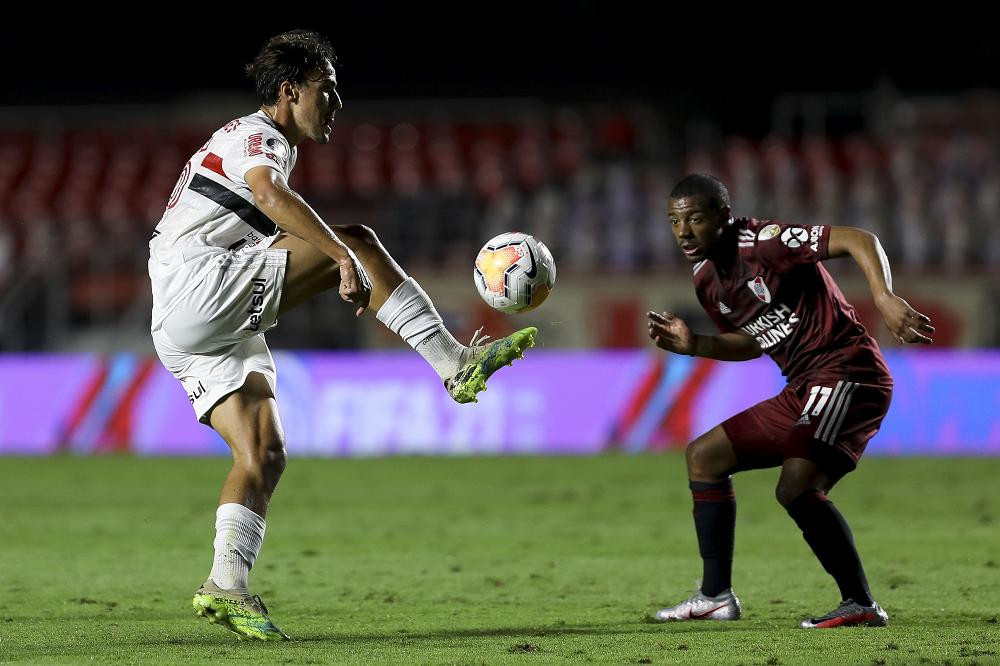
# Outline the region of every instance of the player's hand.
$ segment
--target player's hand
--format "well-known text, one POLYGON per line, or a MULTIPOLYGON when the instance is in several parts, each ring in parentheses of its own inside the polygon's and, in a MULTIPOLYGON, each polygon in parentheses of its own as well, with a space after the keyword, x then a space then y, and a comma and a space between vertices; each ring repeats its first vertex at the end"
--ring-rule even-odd
POLYGON ((687 355, 694 355, 695 338, 687 324, 680 318, 670 313, 658 313, 650 310, 647 314, 648 320, 647 324, 649 336, 659 348, 675 353, 687 355))
POLYGON ((936 330, 931 324, 930 318, 916 311, 903 298, 890 294, 876 301, 876 305, 881 313, 888 328, 898 342, 903 343, 917 343, 930 344, 934 341, 929 336, 936 330))
POLYGON ((360 317, 368 306, 370 301, 372 286, 369 278, 364 268, 353 252, 349 252, 348 256, 339 261, 340 279, 339 292, 342 300, 358 305, 355 316, 360 317))

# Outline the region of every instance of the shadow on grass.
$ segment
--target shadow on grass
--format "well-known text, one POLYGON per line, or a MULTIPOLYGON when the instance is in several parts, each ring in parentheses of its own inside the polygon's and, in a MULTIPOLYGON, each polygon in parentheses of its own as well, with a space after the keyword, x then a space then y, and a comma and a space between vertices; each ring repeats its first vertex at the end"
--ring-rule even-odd
MULTIPOLYGON (((570 625, 495 627, 441 629, 413 632, 396 630, 355 633, 307 633, 297 634, 292 630, 293 640, 291 644, 329 643, 344 644, 371 643, 396 644, 410 644, 418 642, 468 638, 505 638, 532 639, 550 637, 581 636, 604 636, 646 634, 678 635, 711 631, 739 631, 760 630, 762 626, 751 623, 673 624, 649 624, 640 619, 634 622, 621 623, 617 622, 570 625)), ((179 638, 175 636, 167 640, 155 640, 141 641, 146 645, 224 645, 232 638, 220 633, 217 639, 204 637, 179 638)))
POLYGON ((506 627, 489 627, 444 629, 416 632, 395 631, 342 634, 304 634, 295 640, 302 642, 334 641, 339 642, 360 642, 383 641, 391 643, 403 643, 419 641, 431 641, 440 639, 481 638, 501 638, 505 637, 526 638, 540 638, 548 636, 630 634, 645 632, 645 628, 639 625, 634 626, 620 623, 599 623, 601 624, 506 627))

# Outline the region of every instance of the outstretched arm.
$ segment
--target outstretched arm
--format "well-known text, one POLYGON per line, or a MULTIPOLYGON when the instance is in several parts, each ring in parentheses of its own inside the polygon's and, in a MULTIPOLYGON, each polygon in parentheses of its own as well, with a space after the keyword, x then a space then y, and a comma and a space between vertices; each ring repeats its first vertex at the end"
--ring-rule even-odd
POLYGON ((832 226, 830 230, 828 254, 831 259, 850 255, 859 266, 867 279, 874 301, 889 329, 899 342, 931 344, 933 340, 928 336, 935 331, 929 317, 916 311, 904 300, 893 293, 891 272, 888 260, 878 239, 873 233, 850 227, 832 226))
POLYGON ((675 353, 727 361, 737 361, 750 360, 761 356, 763 351, 756 341, 751 337, 739 332, 723 333, 716 336, 697 335, 692 333, 687 324, 680 318, 670 313, 658 313, 650 311, 647 315, 648 319, 648 334, 659 348, 675 353))

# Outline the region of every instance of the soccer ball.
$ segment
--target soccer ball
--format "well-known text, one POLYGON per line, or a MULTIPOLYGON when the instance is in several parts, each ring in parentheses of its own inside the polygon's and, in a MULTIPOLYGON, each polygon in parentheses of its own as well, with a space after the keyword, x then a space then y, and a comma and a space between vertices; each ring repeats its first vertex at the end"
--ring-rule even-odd
POLYGON ((476 258, 474 270, 474 281, 481 296, 490 306, 504 313, 515 313, 528 311, 540 305, 548 296, 555 282, 556 268, 552 255, 545 245, 530 235, 518 232, 511 232, 498 235, 485 244, 476 258))

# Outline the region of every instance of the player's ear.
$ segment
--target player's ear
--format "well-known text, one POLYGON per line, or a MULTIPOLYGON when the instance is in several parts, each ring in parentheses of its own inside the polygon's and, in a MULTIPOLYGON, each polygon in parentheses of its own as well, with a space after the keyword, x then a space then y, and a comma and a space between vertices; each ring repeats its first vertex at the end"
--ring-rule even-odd
POLYGON ((287 80, 281 82, 279 89, 279 98, 286 98, 293 102, 298 100, 298 88, 291 82, 287 80))
POLYGON ((720 209, 720 214, 726 221, 726 226, 732 226, 735 222, 730 206, 725 206, 720 209))

